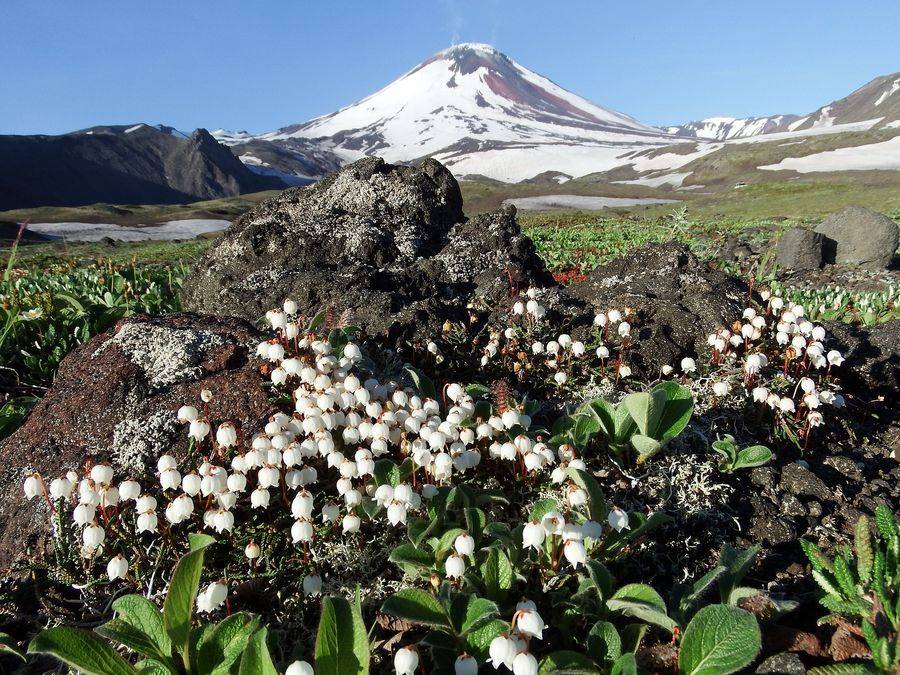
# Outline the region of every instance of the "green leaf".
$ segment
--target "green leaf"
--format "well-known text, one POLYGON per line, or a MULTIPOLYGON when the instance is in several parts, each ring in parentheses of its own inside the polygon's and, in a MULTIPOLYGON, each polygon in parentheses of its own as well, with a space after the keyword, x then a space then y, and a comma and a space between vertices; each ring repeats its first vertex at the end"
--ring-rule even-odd
POLYGON ((385 601, 382 606, 381 611, 417 624, 449 628, 450 623, 442 604, 432 595, 422 590, 414 588, 406 588, 399 591, 385 601))
POLYGON ((541 660, 538 671, 539 675, 564 675, 597 674, 601 672, 595 663, 583 655, 573 651, 563 650, 550 653, 541 660))
POLYGON ((732 591, 740 584, 755 560, 760 550, 758 544, 746 550, 737 549, 726 544, 720 552, 719 563, 727 568, 719 580, 720 598, 724 604, 732 604, 727 601, 732 591))
POLYGON ((412 544, 406 543, 394 548, 389 555, 389 560, 402 568, 405 572, 411 576, 416 576, 424 571, 432 568, 434 564, 434 556, 426 550, 418 548, 412 544))
POLYGON ((659 452, 662 448, 662 444, 654 438, 645 435, 635 434, 630 439, 632 446, 638 454, 638 463, 643 463, 659 452))
POLYGON ((610 671, 610 675, 638 675, 637 663, 634 653, 625 653, 618 658, 610 671))
POLYGON ((622 639, 622 650, 623 654, 630 653, 636 653, 640 646, 643 639, 647 632, 648 628, 647 624, 640 624, 634 623, 626 626, 623 630, 621 635, 622 639))
POLYGON ((559 510, 559 502, 553 498, 544 498, 535 502, 531 509, 529 516, 529 520, 533 521, 540 522, 544 516, 551 511, 559 510))
POLYGON ((64 627, 56 627, 42 631, 29 643, 28 654, 49 654, 84 675, 134 675, 135 669, 129 664, 104 640, 92 632, 80 629, 64 627))
POLYGON ((461 633, 464 634, 483 625, 490 619, 492 619, 498 614, 499 610, 495 603, 487 599, 472 596, 467 603, 465 617, 461 626, 461 633))
POLYGON ((361 613, 359 594, 353 604, 341 597, 326 597, 323 602, 323 607, 317 634, 315 648, 315 672, 319 675, 342 675, 346 673, 364 674, 369 672, 370 653, 367 634, 361 613))
POLYGON ((239 612, 228 617, 218 624, 200 646, 197 661, 201 668, 216 675, 224 675, 241 656, 250 639, 259 629, 259 622, 257 618, 243 612, 239 612))
POLYGON ((666 402, 664 411, 658 423, 658 437, 664 444, 681 434, 688 424, 692 416, 694 405, 693 396, 690 389, 674 381, 665 381, 655 387, 653 391, 664 390, 666 397, 666 402))
POLYGON ((5 633, 0 632, 0 654, 4 654, 13 655, 24 661, 25 661, 25 656, 19 651, 17 643, 12 637, 5 633))
POLYGON ((411 518, 407 523, 407 535, 413 545, 419 547, 424 540, 436 529, 438 522, 438 518, 411 518))
POLYGON ((871 578, 874 559, 869 529, 869 522, 867 517, 863 515, 858 519, 855 529, 855 546, 857 561, 857 571, 860 581, 864 586, 867 585, 871 578))
POLYGON ((707 590, 727 571, 724 565, 718 565, 694 582, 690 589, 679 601, 678 611, 680 622, 684 623, 691 614, 693 609, 700 601, 707 590))
POLYGON ((190 539, 191 551, 180 559, 173 574, 164 604, 163 613, 164 626, 174 645, 179 651, 187 667, 189 660, 189 639, 191 622, 203 565, 205 549, 215 540, 205 535, 191 535, 190 539))
POLYGON ((615 611, 627 616, 634 617, 663 628, 672 634, 677 625, 667 614, 665 603, 659 594, 650 586, 643 584, 629 584, 616 591, 606 604, 611 611, 615 611))
POLYGON ((760 445, 755 445, 740 450, 734 464, 734 469, 751 468, 761 466, 770 461, 774 455, 768 447, 760 445))
POLYGON ((659 422, 662 417, 666 403, 666 391, 662 389, 656 389, 650 392, 640 392, 629 394, 623 399, 622 403, 636 424, 641 434, 645 436, 655 436, 659 422))
POLYGON ((135 664, 135 670, 140 675, 173 675, 177 674, 177 670, 170 667, 157 659, 149 658, 140 661, 135 664))
POLYGON ((495 638, 504 633, 509 631, 509 623, 499 619, 493 619, 476 628, 465 635, 467 651, 481 661, 485 660, 488 654, 490 644, 495 638))
POLYGON ((598 621, 591 628, 587 637, 587 644, 588 652, 593 660, 609 668, 621 656, 622 650, 621 637, 613 624, 605 621, 598 621))
POLYGON ((489 551, 487 556, 480 569, 482 578, 485 584, 488 597, 499 602, 503 602, 512 586, 515 574, 512 564, 505 552, 493 546, 489 551))
POLYGON ((256 631, 250 638, 241 658, 238 675, 278 675, 267 646, 267 629, 263 627, 256 631))
POLYGON ((433 382, 419 370, 411 366, 407 365, 404 369, 410 377, 415 387, 422 396, 434 399, 438 398, 437 392, 433 382))
POLYGON ((400 481, 400 469, 394 462, 388 459, 380 459, 375 462, 373 476, 377 487, 386 484, 396 487, 400 481))
POLYGON ((612 594, 613 584, 613 577, 607 568, 600 562, 596 560, 590 559, 586 561, 585 566, 589 580, 596 591, 601 602, 605 601, 612 594))
POLYGON ((117 641, 144 656, 167 662, 172 658, 172 642, 166 631, 162 614, 152 602, 140 595, 133 594, 120 597, 113 602, 112 607, 118 615, 115 619, 97 628, 96 632, 110 639, 117 641))
POLYGON ((608 516, 609 509, 605 495, 601 487, 595 478, 590 474, 580 469, 569 467, 568 473, 572 480, 588 494, 588 514, 591 519, 602 523, 608 516))
POLYGON ((684 631, 679 656, 679 671, 684 675, 725 675, 741 670, 753 661, 761 649, 761 637, 759 627, 753 615, 739 608, 722 605, 710 605, 699 610, 684 631))

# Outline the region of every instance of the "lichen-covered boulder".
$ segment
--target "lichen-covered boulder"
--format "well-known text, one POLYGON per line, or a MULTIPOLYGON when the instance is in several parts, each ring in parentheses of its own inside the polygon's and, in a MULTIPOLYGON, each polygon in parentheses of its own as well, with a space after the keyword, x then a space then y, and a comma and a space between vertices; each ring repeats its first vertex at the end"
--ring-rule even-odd
POLYGON ((740 318, 748 293, 746 285, 736 278, 714 269, 699 260, 682 244, 670 242, 644 246, 593 270, 584 281, 570 287, 567 292, 589 305, 596 312, 630 308, 634 313, 630 362, 643 374, 656 376, 663 365, 677 366, 682 357, 708 354, 706 339, 709 333, 740 318))
POLYGON ((900 237, 897 224, 885 215, 863 207, 851 205, 829 216, 814 229, 825 236, 825 261, 831 263, 857 265, 864 268, 877 270, 888 268, 897 250, 900 237))
POLYGON ((809 270, 821 268, 823 260, 823 251, 824 235, 804 228, 796 227, 788 230, 782 234, 776 245, 776 263, 780 268, 792 270, 809 270))
MULTIPOLYGON (((0 445, 0 568, 7 568, 17 557, 42 547, 48 519, 35 517, 35 506, 24 501, 22 486, 24 477, 36 470, 49 480, 84 465, 84 461, 110 461, 124 473, 147 480, 154 474, 156 457, 167 451, 177 455, 187 449, 185 429, 177 422, 176 411, 185 403, 200 405, 200 391, 207 388, 214 396, 209 408, 213 422, 230 419, 247 428, 257 428, 273 410, 251 352, 261 338, 254 328, 245 321, 181 313, 155 318, 139 316, 121 320, 113 329, 90 340, 63 360, 52 388, 32 412, 24 425, 0 445)), ((48 509, 41 504, 38 511, 45 517, 48 509)))
POLYGON ((467 304, 476 297, 490 298, 509 292, 510 286, 548 285, 553 283, 528 238, 520 233, 512 207, 468 220, 463 216, 461 190, 450 172, 435 160, 426 160, 420 167, 394 166, 372 157, 347 166, 311 187, 288 190, 244 215, 209 249, 186 281, 183 298, 185 308, 208 313, 234 315, 254 321, 289 297, 297 301, 302 313, 311 314, 329 306, 372 336, 386 335, 393 341, 439 326, 446 318, 463 319, 467 304))

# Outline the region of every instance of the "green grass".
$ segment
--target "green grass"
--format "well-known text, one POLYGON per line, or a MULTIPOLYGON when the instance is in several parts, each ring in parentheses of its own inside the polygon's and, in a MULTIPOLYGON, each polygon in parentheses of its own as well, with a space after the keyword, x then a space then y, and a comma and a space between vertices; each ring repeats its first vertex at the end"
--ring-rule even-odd
POLYGON ((741 233, 748 237, 766 241, 774 239, 780 231, 790 225, 790 221, 722 219, 713 221, 690 221, 681 211, 669 212, 668 217, 651 220, 616 218, 599 218, 595 215, 583 214, 560 215, 547 217, 527 216, 523 218, 523 229, 534 241, 540 255, 553 271, 575 269, 586 272, 639 246, 649 243, 663 243, 674 239, 687 245, 702 258, 711 257, 728 236, 741 233))
MULTIPOLYGON (((188 263, 202 253, 211 243, 211 239, 197 239, 182 242, 163 241, 123 242, 110 245, 99 242, 68 244, 60 243, 32 244, 20 246, 17 250, 15 264, 17 268, 36 269, 47 269, 61 265, 88 265, 100 261, 110 261, 117 264, 126 264, 135 261, 141 264, 188 263)), ((5 266, 9 258, 10 250, 0 250, 0 265, 5 266)))
POLYGON ((0 285, 0 362, 7 374, 14 373, 12 391, 16 393, 50 385, 61 360, 76 347, 109 327, 120 318, 136 313, 160 314, 175 311, 180 307, 178 293, 188 267, 183 263, 137 265, 106 260, 91 263, 64 261, 46 267, 10 266, 0 285))

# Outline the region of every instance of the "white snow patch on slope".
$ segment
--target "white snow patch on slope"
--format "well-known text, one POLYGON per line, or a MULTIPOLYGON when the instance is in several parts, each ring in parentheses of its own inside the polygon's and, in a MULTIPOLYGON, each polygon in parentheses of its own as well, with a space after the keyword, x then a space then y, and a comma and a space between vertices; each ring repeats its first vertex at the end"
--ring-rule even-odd
POLYGON ((51 239, 59 240, 89 242, 98 241, 106 237, 119 241, 169 240, 178 239, 191 239, 199 235, 223 230, 230 226, 230 221, 210 219, 181 219, 167 222, 161 225, 125 226, 114 224, 103 224, 72 222, 54 223, 30 223, 27 229, 51 239))
POLYGON ((599 210, 608 208, 655 204, 673 203, 680 200, 645 198, 623 198, 558 194, 560 195, 552 195, 525 197, 505 200, 503 204, 513 204, 517 209, 530 210, 577 209, 590 210, 599 210))
POLYGON ((140 129, 141 128, 146 125, 142 124, 137 124, 125 130, 124 133, 128 134, 140 129))
POLYGON ((758 169, 769 170, 793 170, 800 173, 857 170, 900 170, 900 135, 887 141, 860 146, 835 149, 802 157, 786 158, 777 164, 761 166, 758 169))
POLYGON ((876 107, 877 106, 884 102, 888 98, 893 95, 896 91, 900 90, 900 77, 892 82, 890 89, 885 90, 879 97, 875 102, 876 107))

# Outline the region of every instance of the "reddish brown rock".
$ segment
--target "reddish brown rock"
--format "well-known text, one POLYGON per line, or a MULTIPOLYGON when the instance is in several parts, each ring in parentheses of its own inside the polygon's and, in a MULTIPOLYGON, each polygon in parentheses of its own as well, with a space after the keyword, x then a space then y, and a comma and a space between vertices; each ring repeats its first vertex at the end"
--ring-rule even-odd
POLYGON ((41 550, 46 532, 47 506, 37 501, 26 502, 21 488, 25 476, 35 469, 49 480, 84 465, 85 461, 112 461, 121 475, 126 472, 139 479, 153 476, 156 458, 164 452, 183 453, 187 446, 185 430, 176 419, 176 410, 186 402, 200 406, 200 390, 209 388, 214 397, 210 411, 214 423, 230 418, 246 429, 256 429, 273 411, 252 351, 262 336, 248 323, 240 320, 183 313, 160 317, 129 317, 74 351, 62 362, 54 385, 18 431, 0 445, 0 568, 7 569, 19 556, 41 550))

